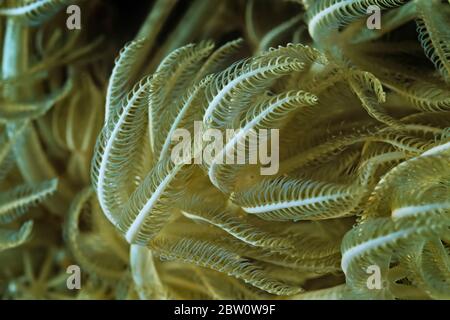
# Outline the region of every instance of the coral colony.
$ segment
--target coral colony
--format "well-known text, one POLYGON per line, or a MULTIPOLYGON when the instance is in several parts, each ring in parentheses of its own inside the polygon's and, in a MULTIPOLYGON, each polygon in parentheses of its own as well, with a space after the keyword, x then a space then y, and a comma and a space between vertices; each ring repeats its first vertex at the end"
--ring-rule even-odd
MULTIPOLYGON (((0 296, 8 299, 450 299, 450 2, 439 0, 217 0, 158 0, 129 3, 125 1, 1 0, 0 163, 0 296)), ((177 314, 206 314, 207 310, 180 306, 177 314)))

